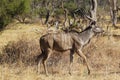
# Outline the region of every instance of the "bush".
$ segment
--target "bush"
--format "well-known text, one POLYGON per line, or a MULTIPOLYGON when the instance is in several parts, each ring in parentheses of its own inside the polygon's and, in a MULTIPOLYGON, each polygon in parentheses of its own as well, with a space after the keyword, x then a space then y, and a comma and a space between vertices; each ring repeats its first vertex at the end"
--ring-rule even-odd
POLYGON ((3 52, 4 54, 0 56, 3 58, 0 58, 2 62, 0 63, 6 63, 10 64, 15 63, 19 63, 19 62, 24 64, 27 65, 31 65, 35 64, 36 57, 40 52, 39 46, 38 42, 34 41, 28 41, 24 39, 22 39, 16 42, 9 42, 9 44, 8 44, 4 47, 3 52))
POLYGON ((64 10, 60 8, 57 8, 55 11, 55 16, 59 15, 63 15, 64 14, 64 10))
POLYGON ((30 8, 30 6, 31 0, 11 0, 13 1, 9 0, 1 0, 0 3, 0 29, 4 28, 5 26, 11 22, 13 18, 19 15, 23 17, 23 14, 26 18, 26 14, 27 16, 30 11, 31 6, 30 8))
POLYGON ((76 9, 77 7, 77 5, 75 4, 72 3, 74 2, 67 2, 69 3, 65 3, 64 6, 66 8, 70 11, 72 11, 76 9))

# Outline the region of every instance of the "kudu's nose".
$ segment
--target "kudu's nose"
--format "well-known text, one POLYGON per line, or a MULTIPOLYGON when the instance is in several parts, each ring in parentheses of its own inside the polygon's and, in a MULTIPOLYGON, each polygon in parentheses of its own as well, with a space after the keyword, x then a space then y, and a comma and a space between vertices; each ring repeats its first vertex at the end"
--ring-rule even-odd
POLYGON ((102 33, 104 33, 105 32, 102 28, 102 33))

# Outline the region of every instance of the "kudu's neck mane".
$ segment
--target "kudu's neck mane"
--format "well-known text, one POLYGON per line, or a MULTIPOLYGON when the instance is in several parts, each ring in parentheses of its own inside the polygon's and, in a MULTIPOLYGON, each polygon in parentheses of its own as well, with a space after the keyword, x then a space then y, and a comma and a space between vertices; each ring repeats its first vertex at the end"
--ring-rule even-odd
POLYGON ((89 30, 93 27, 89 26, 82 31, 79 33, 81 33, 89 30))
MULTIPOLYGON (((93 27, 89 26, 88 27, 84 29, 84 30, 80 32, 75 30, 71 30, 67 32, 74 32, 80 34, 78 33, 83 33, 89 30, 91 30, 91 28, 93 27)), ((66 32, 66 31, 65 30, 65 32, 66 32)))

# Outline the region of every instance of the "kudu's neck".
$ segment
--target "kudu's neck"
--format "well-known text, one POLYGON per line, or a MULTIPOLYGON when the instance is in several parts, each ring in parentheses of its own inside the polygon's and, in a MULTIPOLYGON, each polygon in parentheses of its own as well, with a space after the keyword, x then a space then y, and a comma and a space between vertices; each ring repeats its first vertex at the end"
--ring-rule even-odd
POLYGON ((85 30, 80 33, 79 34, 80 37, 79 37, 81 41, 82 46, 83 45, 87 44, 94 35, 94 31, 93 33, 92 28, 88 28, 90 29, 85 30))

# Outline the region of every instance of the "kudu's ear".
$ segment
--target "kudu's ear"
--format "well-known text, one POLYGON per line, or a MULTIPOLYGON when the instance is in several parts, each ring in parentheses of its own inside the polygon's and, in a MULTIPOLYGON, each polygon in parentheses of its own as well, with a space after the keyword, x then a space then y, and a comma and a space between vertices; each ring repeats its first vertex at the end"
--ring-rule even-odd
POLYGON ((96 25, 96 21, 91 21, 90 23, 91 27, 92 25, 96 25))
POLYGON ((96 21, 91 21, 89 26, 91 26, 93 28, 97 27, 96 26, 96 21))

